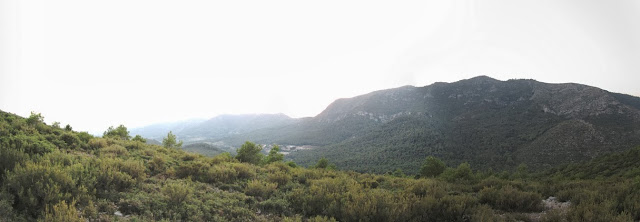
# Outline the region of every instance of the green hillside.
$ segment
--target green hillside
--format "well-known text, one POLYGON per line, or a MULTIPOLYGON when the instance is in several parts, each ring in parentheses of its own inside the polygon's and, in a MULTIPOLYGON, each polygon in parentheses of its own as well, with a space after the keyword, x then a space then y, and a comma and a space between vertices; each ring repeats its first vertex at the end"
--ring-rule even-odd
POLYGON ((332 159, 322 159, 312 168, 297 167, 293 162, 284 163, 276 151, 266 156, 260 153, 260 146, 247 142, 238 151, 238 156, 232 157, 227 152, 210 158, 171 147, 176 144, 154 145, 145 144, 141 137, 131 137, 124 126, 109 129, 103 137, 94 137, 88 134, 45 124, 40 114, 33 114, 26 119, 0 110, 0 221, 631 221, 640 219, 640 177, 637 172, 638 148, 621 154, 602 157, 578 168, 571 166, 543 173, 529 172, 523 164, 513 174, 476 171, 474 166, 465 163, 446 169, 436 158, 429 158, 419 170, 422 174, 405 176, 400 170, 384 175, 335 170, 332 159), (577 170, 593 176, 569 177, 577 170), (602 165, 612 173, 598 174, 602 165))
POLYGON ((537 169, 541 169, 568 163, 590 160, 604 154, 621 151, 640 145, 640 98, 609 92, 589 86, 574 84, 550 84, 529 80, 498 81, 485 76, 451 83, 439 83, 422 87, 405 87, 379 91, 353 98, 337 100, 322 113, 311 119, 306 120, 306 125, 297 125, 274 132, 262 131, 262 135, 250 134, 237 136, 265 143, 272 141, 282 144, 315 145, 317 149, 294 152, 287 157, 304 165, 313 164, 316 159, 323 156, 333 159, 339 167, 365 172, 381 173, 398 168, 413 173, 424 156, 434 155, 455 166, 465 161, 482 169, 512 169, 523 163, 537 169))

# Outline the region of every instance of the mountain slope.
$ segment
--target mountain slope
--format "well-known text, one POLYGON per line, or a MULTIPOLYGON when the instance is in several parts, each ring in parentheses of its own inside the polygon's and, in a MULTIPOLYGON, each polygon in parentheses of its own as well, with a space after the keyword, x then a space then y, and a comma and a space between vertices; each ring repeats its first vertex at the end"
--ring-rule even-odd
MULTIPOLYGON (((401 168, 407 172, 416 172, 423 159, 429 155, 435 155, 454 165, 465 162, 484 169, 511 169, 524 162, 531 168, 542 168, 563 163, 587 160, 606 153, 625 150, 640 144, 640 123, 639 98, 609 92, 593 87, 577 84, 550 84, 529 80, 500 81, 484 76, 451 83, 437 83, 423 87, 407 86, 395 89, 383 90, 352 98, 337 100, 316 117, 305 119, 298 123, 280 128, 278 132, 264 130, 235 137, 263 143, 271 143, 320 146, 316 149, 294 152, 287 157, 305 165, 311 164, 324 155, 340 167, 361 171, 383 172, 401 168)), ((241 141, 229 139, 231 143, 241 141)))

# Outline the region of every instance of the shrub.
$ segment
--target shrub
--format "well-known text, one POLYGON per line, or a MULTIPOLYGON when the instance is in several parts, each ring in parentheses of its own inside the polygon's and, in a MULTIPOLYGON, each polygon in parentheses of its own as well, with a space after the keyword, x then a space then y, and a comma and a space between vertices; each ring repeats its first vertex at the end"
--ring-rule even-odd
POLYGON ((98 149, 106 147, 109 145, 108 140, 103 138, 91 138, 88 143, 89 147, 90 148, 95 150, 98 149))
POLYGON ((61 135, 62 142, 63 140, 66 145, 66 147, 73 149, 80 148, 80 147, 82 144, 81 140, 73 133, 68 132, 66 132, 61 135))
POLYGON ((407 185, 406 191, 420 197, 430 196, 438 199, 444 197, 446 194, 444 187, 438 182, 432 179, 426 180, 428 179, 422 179, 418 180, 410 181, 407 185))
POLYGON ((101 159, 97 164, 98 172, 96 172, 96 190, 101 194, 107 194, 111 191, 123 192, 128 190, 132 188, 136 184, 136 180, 129 174, 121 171, 122 161, 121 159, 101 159))
POLYGON ((213 165, 228 162, 233 162, 234 160, 230 153, 226 152, 225 152, 215 156, 210 159, 210 163, 213 165))
POLYGON ((290 204, 287 200, 279 198, 275 198, 271 198, 266 200, 258 203, 258 206, 261 210, 279 215, 286 215, 290 214, 290 204))
POLYGON ((122 156, 128 154, 128 152, 126 148, 122 146, 115 144, 102 148, 100 148, 99 151, 100 156, 106 156, 113 157, 122 156))
POLYGON ((245 193, 250 196, 259 197, 266 199, 270 196, 276 191, 277 185, 276 183, 271 183, 263 181, 257 180, 252 180, 247 183, 247 187, 245 189, 245 193))
POLYGON ((223 165, 217 165, 210 167, 209 171, 207 173, 207 178, 206 182, 213 183, 213 182, 226 183, 230 183, 234 182, 237 178, 238 177, 238 173, 234 168, 227 164, 223 165))
POLYGON ((167 200, 170 206, 174 206, 176 207, 181 205, 181 204, 189 199, 192 192, 192 190, 187 185, 179 183, 168 183, 162 188, 162 192, 167 198, 167 200))
POLYGON ((52 206, 54 207, 47 209, 44 217, 44 221, 54 221, 75 222, 85 222, 78 213, 75 207, 75 201, 68 204, 64 201, 62 201, 52 206))
POLYGON ((44 137, 38 134, 34 135, 29 135, 19 134, 10 138, 11 147, 15 147, 15 149, 20 150, 30 155, 43 155, 47 153, 52 152, 57 147, 49 141, 44 137))
POLYGON ((78 131, 77 136, 83 143, 87 143, 93 138, 95 138, 92 135, 87 132, 79 132, 78 131))
POLYGON ((231 163, 231 165, 233 168, 237 173, 237 178, 240 179, 251 179, 255 177, 256 173, 255 166, 239 163, 231 163))
POLYGON ((157 155, 155 156, 154 156, 152 160, 148 162, 148 167, 152 174, 157 174, 164 173, 166 169, 166 160, 161 156, 157 155))
POLYGON ((191 161, 187 162, 184 162, 179 166, 176 169, 176 176, 179 178, 184 178, 191 177, 192 179, 204 182, 209 182, 209 177, 207 176, 207 172, 208 172, 210 167, 207 163, 200 161, 191 161))
POLYGON ((8 173, 5 181, 5 185, 8 193, 12 195, 14 199, 14 209, 25 213, 35 218, 39 217, 47 205, 54 204, 64 201, 71 201, 72 194, 76 191, 73 179, 59 166, 53 165, 40 165, 32 162, 28 162, 23 166, 17 166, 13 171, 8 173))
POLYGON ((506 185, 501 188, 486 187, 479 192, 479 199, 481 203, 485 203, 490 205, 497 209, 507 211, 530 212, 543 210, 541 195, 537 193, 521 191, 510 185, 506 185))
POLYGON ((4 146, 0 146, 0 182, 4 177, 5 171, 9 171, 13 170, 16 165, 16 164, 23 163, 28 157, 28 155, 18 150, 9 148, 4 146))
POLYGON ((290 180, 291 182, 291 176, 283 172, 275 172, 277 173, 272 173, 267 175, 267 181, 278 184, 279 187, 283 186, 289 182, 290 180))
POLYGON ((126 160, 124 161, 120 161, 118 166, 119 170, 128 174, 134 179, 139 180, 137 181, 142 181, 146 176, 144 164, 140 161, 132 160, 126 160))

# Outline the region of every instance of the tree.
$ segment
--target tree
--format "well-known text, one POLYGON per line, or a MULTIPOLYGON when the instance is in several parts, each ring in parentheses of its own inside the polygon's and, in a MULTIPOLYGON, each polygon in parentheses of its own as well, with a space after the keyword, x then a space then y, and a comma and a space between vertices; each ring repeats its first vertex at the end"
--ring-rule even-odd
POLYGON ((403 169, 398 168, 391 174, 395 177, 405 177, 405 175, 403 171, 401 170, 403 169))
POLYGON ((428 156, 424 162, 420 170, 420 175, 423 177, 435 177, 443 173, 446 168, 446 167, 445 163, 441 160, 433 156, 428 156))
POLYGON ((136 135, 132 140, 132 141, 136 141, 144 143, 146 143, 146 139, 139 135, 136 135))
POLYGON ((469 164, 465 162, 463 163, 461 163, 456 169, 455 174, 456 178, 460 179, 471 180, 473 176, 473 173, 469 164))
POLYGON ((36 125, 34 124, 39 123, 44 122, 44 118, 40 113, 36 113, 32 111, 30 115, 26 120, 27 124, 32 125, 36 125))
POLYGON ((167 136, 167 137, 163 139, 162 143, 164 147, 169 148, 181 148, 183 144, 183 141, 177 142, 176 135, 173 134, 172 131, 170 131, 167 136))
POLYGON ((132 137, 129 134, 129 132, 125 126, 121 124, 116 128, 115 128, 112 126, 109 127, 103 134, 103 138, 113 138, 123 140, 128 140, 132 137))
POLYGON ((323 158, 319 159, 315 166, 315 168, 324 169, 326 169, 329 165, 329 161, 325 157, 321 157, 323 158))
POLYGON ((515 175, 514 175, 516 178, 525 179, 528 177, 528 169, 526 164, 522 163, 519 165, 518 166, 515 175))
POLYGON ((52 123, 52 127, 57 128, 59 129, 60 127, 60 122, 55 121, 52 123))
POLYGON ((266 163, 279 162, 283 161, 284 157, 284 154, 279 153, 280 149, 278 145, 274 145, 272 149, 270 151, 268 155, 265 160, 266 163))
POLYGON ((72 127, 68 124, 65 126, 65 130, 68 131, 72 131, 72 127))
POLYGON ((237 150, 237 154, 235 158, 239 160, 240 162, 244 162, 254 164, 259 164, 262 159, 263 155, 259 152, 263 149, 262 148, 261 146, 248 141, 247 141, 237 150))

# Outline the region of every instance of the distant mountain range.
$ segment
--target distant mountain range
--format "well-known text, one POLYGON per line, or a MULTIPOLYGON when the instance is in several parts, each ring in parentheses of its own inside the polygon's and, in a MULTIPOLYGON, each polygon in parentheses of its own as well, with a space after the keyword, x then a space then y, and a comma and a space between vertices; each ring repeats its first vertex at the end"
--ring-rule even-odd
POLYGON ((437 83, 421 87, 406 86, 398 88, 377 91, 356 97, 336 100, 317 116, 310 118, 294 119, 281 115, 225 116, 212 119, 174 132, 182 138, 198 139, 234 147, 247 140, 263 144, 314 147, 289 153, 286 157, 304 165, 312 164, 321 157, 326 157, 339 167, 366 172, 384 172, 398 168, 415 173, 426 156, 435 155, 451 165, 468 162, 475 168, 501 170, 510 170, 523 163, 532 168, 541 168, 591 159, 602 154, 626 150, 640 144, 640 98, 611 92, 589 86, 571 83, 563 84, 551 84, 530 80, 517 80, 501 81, 484 76, 451 83, 437 83))
POLYGON ((193 120, 170 123, 155 124, 144 127, 131 129, 131 135, 140 135, 146 138, 159 141, 166 137, 168 132, 171 131, 187 144, 200 143, 213 143, 223 138, 246 133, 261 129, 278 127, 292 124, 299 121, 283 114, 245 114, 241 115, 222 115, 206 120, 193 120))

